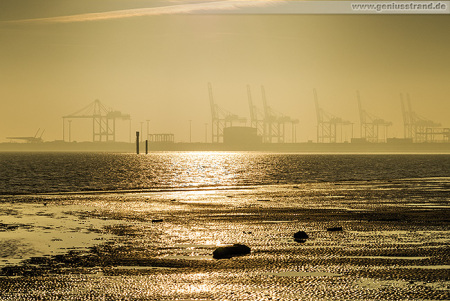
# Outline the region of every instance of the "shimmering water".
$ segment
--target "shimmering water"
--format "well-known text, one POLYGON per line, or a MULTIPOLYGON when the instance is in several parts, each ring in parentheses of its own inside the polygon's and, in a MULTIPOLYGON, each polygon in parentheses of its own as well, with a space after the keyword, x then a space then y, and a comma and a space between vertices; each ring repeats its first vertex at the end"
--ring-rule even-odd
POLYGON ((281 154, 246 152, 225 153, 213 152, 161 152, 147 155, 95 153, 0 153, 0 194, 19 194, 94 191, 152 190, 182 188, 201 188, 278 184, 296 184, 308 182, 331 182, 357 180, 386 180, 406 178, 450 177, 450 155, 323 155, 281 154))

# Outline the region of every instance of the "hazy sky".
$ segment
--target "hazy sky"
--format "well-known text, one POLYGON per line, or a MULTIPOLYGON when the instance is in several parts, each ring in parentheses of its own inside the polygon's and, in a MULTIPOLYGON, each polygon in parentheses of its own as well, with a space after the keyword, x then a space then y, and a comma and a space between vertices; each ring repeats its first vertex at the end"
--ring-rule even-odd
MULTIPOLYGON (((371 113, 394 123, 390 130, 391 136, 403 137, 403 130, 400 100, 400 92, 410 94, 414 112, 450 127, 450 18, 445 15, 171 15, 159 7, 190 4, 213 5, 198 1, 112 0, 1 0, 0 5, 0 142, 7 141, 6 136, 32 136, 38 128, 45 129, 44 140, 62 139, 62 116, 75 112, 98 98, 108 107, 132 115, 132 131, 140 130, 140 122, 150 119, 151 133, 174 133, 176 141, 189 141, 189 120, 192 120, 192 140, 204 142, 206 123, 211 123, 207 83, 212 82, 215 100, 223 108, 249 119, 246 85, 251 85, 254 103, 262 109, 260 86, 264 84, 268 102, 273 109, 299 120, 297 141, 315 140, 316 115, 313 100, 313 88, 317 90, 321 106, 331 113, 355 123, 355 136, 359 136, 359 119, 355 91, 360 90, 363 106, 371 113), (103 20, 89 20, 95 17, 103 20)), ((72 140, 83 141, 92 139, 91 121, 75 119, 72 123, 72 140)), ((119 140, 129 141, 128 122, 118 122, 119 140)), ((188 11, 193 7, 181 6, 177 10, 188 11)))

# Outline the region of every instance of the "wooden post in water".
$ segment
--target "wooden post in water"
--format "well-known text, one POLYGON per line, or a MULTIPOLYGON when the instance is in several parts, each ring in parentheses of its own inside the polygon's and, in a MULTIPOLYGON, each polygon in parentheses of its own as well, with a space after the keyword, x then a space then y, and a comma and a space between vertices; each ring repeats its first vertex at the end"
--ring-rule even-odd
POLYGON ((136 153, 139 154, 139 131, 136 131, 136 153))
POLYGON ((148 140, 146 140, 145 143, 145 153, 148 154, 148 140))

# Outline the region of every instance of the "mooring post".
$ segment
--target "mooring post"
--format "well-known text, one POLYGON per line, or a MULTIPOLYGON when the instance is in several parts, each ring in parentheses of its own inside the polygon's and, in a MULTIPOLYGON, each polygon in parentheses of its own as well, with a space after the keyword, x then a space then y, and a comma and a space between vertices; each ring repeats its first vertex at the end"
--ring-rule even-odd
POLYGON ((139 154, 139 131, 136 131, 136 153, 139 154))
POLYGON ((148 140, 146 140, 145 143, 145 153, 148 154, 148 140))

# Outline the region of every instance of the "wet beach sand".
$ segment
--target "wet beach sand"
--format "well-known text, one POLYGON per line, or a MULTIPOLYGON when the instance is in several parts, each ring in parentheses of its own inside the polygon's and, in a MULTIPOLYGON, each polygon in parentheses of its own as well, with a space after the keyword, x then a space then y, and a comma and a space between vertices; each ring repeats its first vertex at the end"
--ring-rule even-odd
POLYGON ((51 195, 3 196, 0 208, 0 300, 351 300, 450 300, 450 294, 450 178, 428 178, 385 181, 348 181, 333 183, 307 183, 296 185, 276 185, 164 191, 157 192, 139 191, 116 193, 94 193, 51 195), (251 254, 228 259, 213 259, 212 254, 216 247, 235 243, 245 244, 251 248, 251 254), (293 236, 296 231, 305 231, 309 238, 301 242, 295 241, 293 236), (342 231, 326 231, 333 227, 342 227, 342 231))

